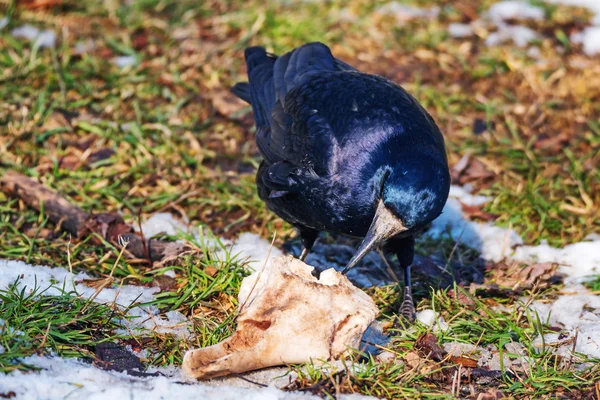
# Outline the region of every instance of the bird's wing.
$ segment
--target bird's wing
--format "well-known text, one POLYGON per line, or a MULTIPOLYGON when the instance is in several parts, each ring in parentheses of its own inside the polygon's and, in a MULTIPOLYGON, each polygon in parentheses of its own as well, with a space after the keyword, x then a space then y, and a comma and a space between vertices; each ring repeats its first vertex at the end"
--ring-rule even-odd
POLYGON ((275 103, 271 112, 271 122, 269 131, 257 137, 257 141, 264 157, 271 164, 285 161, 297 167, 319 169, 318 155, 316 151, 323 142, 331 139, 331 133, 329 123, 311 105, 311 96, 303 96, 302 86, 313 77, 324 74, 346 71, 356 71, 355 69, 341 61, 334 58, 329 48, 321 43, 309 43, 279 57, 275 62, 273 70, 273 80, 275 95, 275 103))
POLYGON ((321 43, 309 43, 279 57, 268 55, 263 48, 251 48, 246 51, 246 58, 249 74, 249 86, 234 87, 234 93, 243 98, 249 98, 252 105, 257 126, 256 142, 265 162, 265 173, 261 174, 263 183, 277 195, 292 192, 317 179, 324 170, 327 157, 326 149, 332 136, 329 124, 311 105, 311 100, 302 96, 302 86, 316 75, 346 71, 356 71, 353 67, 333 57, 329 48, 321 43))

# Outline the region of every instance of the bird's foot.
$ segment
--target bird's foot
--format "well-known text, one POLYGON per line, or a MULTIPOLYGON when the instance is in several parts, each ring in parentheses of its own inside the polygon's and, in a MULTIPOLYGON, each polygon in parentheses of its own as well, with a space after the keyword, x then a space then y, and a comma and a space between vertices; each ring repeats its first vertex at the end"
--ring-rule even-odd
POLYGON ((399 314, 407 320, 411 324, 415 321, 416 317, 416 311, 413 300, 411 287, 405 287, 404 292, 404 299, 399 311, 399 314))

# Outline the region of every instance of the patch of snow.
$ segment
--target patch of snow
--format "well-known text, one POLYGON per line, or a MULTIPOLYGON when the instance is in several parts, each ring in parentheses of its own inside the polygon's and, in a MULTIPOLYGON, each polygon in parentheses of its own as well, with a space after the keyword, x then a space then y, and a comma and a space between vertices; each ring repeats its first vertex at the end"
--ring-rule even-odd
MULTIPOLYGON (((102 370, 92 365, 77 360, 52 357, 31 356, 23 359, 28 364, 42 369, 36 372, 27 372, 15 371, 8 374, 0 374, 0 385, 4 392, 14 391, 17 399, 35 399, 42 398, 51 400, 64 398, 92 400, 111 399, 154 400, 175 398, 180 400, 201 398, 211 399, 237 400, 241 398, 274 400, 283 399, 319 399, 319 397, 307 394, 282 391, 274 387, 258 388, 242 388, 230 386, 211 386, 200 382, 188 381, 182 375, 147 377, 139 378, 116 372, 102 370)), ((339 396, 343 399, 368 398, 363 396, 359 397, 339 396)))
POLYGON ((548 348, 553 348, 555 352, 561 355, 570 355, 572 350, 595 357, 600 358, 600 296, 591 292, 580 284, 563 289, 571 293, 561 295, 552 303, 535 302, 533 307, 538 313, 542 321, 548 321, 552 325, 558 325, 569 333, 566 337, 564 333, 552 333, 544 335, 543 342, 540 336, 534 342, 538 349, 542 350, 544 346, 548 348), (573 345, 575 338, 577 338, 577 342, 573 345))
POLYGON ((592 56, 600 53, 600 26, 586 27, 582 32, 571 35, 571 40, 575 43, 582 44, 584 52, 587 55, 592 56))
POLYGON ((544 10, 524 1, 512 0, 505 1, 501 1, 493 4, 488 10, 486 14, 494 23, 499 24, 506 20, 517 19, 544 20, 545 15, 544 10))
POLYGON ((471 195, 472 188, 466 185, 461 187, 462 186, 452 185, 450 188, 449 196, 458 199, 462 203, 469 206, 480 206, 493 199, 493 198, 489 196, 477 195, 471 195))
POLYGON ((0 19, 0 30, 1 30, 7 26, 9 24, 10 20, 9 21, 8 17, 3 17, 1 18, 0 19))
MULTIPOLYGON (((188 233, 190 230, 189 224, 176 219, 171 213, 155 213, 140 225, 145 238, 150 238, 162 233, 171 236, 175 236, 180 232, 188 233)), ((135 232, 139 232, 139 228, 137 224, 133 224, 135 232)))
POLYGON ((429 328, 432 328, 434 332, 441 331, 447 331, 449 327, 445 321, 443 317, 439 316, 434 310, 429 309, 425 309, 417 313, 416 318, 417 320, 429 328))
POLYGON ((522 246, 517 249, 512 258, 519 260, 534 260, 538 262, 554 262, 560 265, 559 272, 566 274, 567 278, 566 282, 580 282, 586 277, 596 274, 600 274, 600 238, 592 241, 584 241, 568 245, 563 248, 554 248, 545 243, 535 246, 522 246))
POLYGON ((25 24, 25 25, 15 28, 11 32, 12 36, 16 38, 22 38, 31 41, 35 39, 39 34, 40 32, 38 28, 33 26, 29 24, 25 24))
POLYGON ((75 44, 74 53, 80 55, 90 53, 94 50, 95 50, 96 46, 95 42, 91 39, 88 39, 84 41, 79 41, 75 44))
POLYGON ((457 342, 445 342, 442 346, 447 353, 451 356, 459 357, 464 356, 470 356, 475 353, 479 352, 482 348, 472 344, 457 342))
MULTIPOLYGON (((452 238, 480 251, 484 259, 498 261, 506 257, 514 260, 533 262, 550 262, 560 264, 559 271, 566 275, 564 292, 569 292, 562 295, 552 304, 537 302, 532 306, 539 314, 543 321, 549 318, 550 323, 562 327, 568 334, 569 340, 564 340, 563 335, 552 333, 544 336, 545 342, 556 348, 560 354, 566 354, 571 351, 573 339, 578 331, 578 340, 574 351, 600 358, 600 297, 579 284, 591 275, 600 274, 600 237, 592 235, 584 241, 568 245, 563 248, 554 248, 545 243, 535 246, 524 246, 521 238, 514 230, 499 227, 492 224, 469 221, 464 218, 459 200, 466 204, 470 195, 469 191, 451 190, 451 197, 448 201, 441 216, 433 222, 432 226, 426 234, 438 237, 449 231, 452 238)), ((522 356, 514 366, 526 367, 528 360, 522 356)), ((499 362, 498 356, 493 355, 488 361, 493 364, 499 362)), ((433 318, 430 314, 426 314, 427 322, 433 318)), ((536 339, 536 343, 541 346, 542 338, 536 339)))
POLYGON ((533 46, 528 49, 527 54, 529 57, 539 60, 543 59, 542 58, 542 54, 539 47, 533 46))
POLYGON ((120 68, 124 68, 132 66, 136 64, 137 62, 137 58, 134 54, 130 56, 118 56, 111 59, 111 60, 116 66, 120 68))
MULTIPOLYGON (((189 339, 192 335, 192 326, 186 317, 181 313, 177 311, 170 311, 165 314, 166 319, 159 315, 159 311, 154 307, 135 307, 128 311, 128 315, 133 319, 122 321, 123 325, 131 330, 147 330, 153 332, 164 334, 172 334, 182 339, 189 339)), ((126 329, 119 331, 126 335, 129 331, 126 329)))
POLYGON ((402 24, 413 19, 420 18, 432 19, 437 17, 440 11, 439 7, 434 7, 427 9, 420 8, 397 2, 399 1, 392 1, 381 6, 376 10, 378 14, 385 15, 394 16, 398 24, 402 24))
POLYGON ((576 32, 571 35, 570 39, 575 43, 582 44, 584 53, 590 56, 600 54, 600 1, 596 0, 545 0, 547 3, 581 7, 589 9, 595 15, 592 21, 593 26, 585 28, 582 32, 576 32))
MULTIPOLYGON (((260 271, 265 263, 270 264, 272 259, 283 256, 283 252, 279 249, 275 247, 272 247, 270 242, 253 233, 242 233, 229 249, 232 256, 236 256, 240 261, 248 261, 248 266, 255 271, 260 271)), ((225 251, 221 250, 217 252, 217 256, 223 258, 225 255, 225 251)))
POLYGON ((440 217, 433 221, 431 228, 425 233, 434 238, 442 237, 447 231, 453 239, 459 241, 472 248, 480 251, 484 259, 495 261, 499 261, 508 256, 513 252, 513 247, 517 245, 522 244, 522 240, 516 231, 499 227, 490 222, 483 223, 470 221, 464 218, 461 204, 457 198, 451 197, 447 202, 440 217))
MULTIPOLYGON (((83 272, 72 276, 66 268, 52 268, 44 266, 33 266, 22 261, 8 260, 0 260, 0 288, 4 289, 19 279, 18 288, 27 288, 32 291, 37 285, 37 289, 46 289, 43 295, 60 295, 63 288, 67 292, 76 291, 85 298, 91 298, 97 290, 79 282, 91 277, 83 272)), ((114 288, 109 287, 102 290, 95 299, 96 302, 105 303, 114 303, 126 307, 135 302, 147 302, 152 300, 154 293, 158 292, 160 288, 148 288, 130 285, 124 285, 114 288)))
MULTIPOLYGON (((84 273, 73 275, 66 269, 58 267, 54 268, 43 266, 33 266, 20 261, 0 260, 0 289, 4 289, 18 280, 17 288, 26 288, 32 292, 35 287, 44 290, 43 295, 60 295, 62 291, 69 292, 75 291, 84 298, 90 298, 94 297, 94 301, 103 304, 116 304, 122 307, 128 307, 134 303, 144 303, 153 300, 154 296, 160 289, 156 287, 150 288, 131 285, 123 285, 115 287, 106 287, 96 295, 97 290, 80 282, 91 277, 84 273)), ((155 331, 161 333, 171 333, 182 338, 187 338, 191 335, 187 319, 181 313, 174 311, 169 312, 165 315, 167 319, 163 319, 155 307, 134 307, 129 309, 127 315, 133 318, 122 321, 126 328, 121 333, 128 334, 130 330, 142 335, 144 330, 155 331)))
POLYGON ((28 24, 23 25, 23 26, 15 28, 11 31, 12 36, 16 38, 22 38, 30 41, 34 41, 34 46, 37 46, 41 48, 51 48, 55 47, 56 41, 56 33, 51 30, 45 30, 41 31, 37 28, 28 24))
POLYGON ((498 31, 489 34, 485 41, 486 46, 496 46, 511 41, 519 47, 526 47, 528 43, 541 38, 535 31, 525 26, 515 25, 508 25, 503 23, 497 25, 498 31))
POLYGON ((469 24, 455 23, 451 23, 448 27, 448 32, 451 37, 458 38, 462 38, 472 36, 474 32, 473 31, 473 27, 469 24))

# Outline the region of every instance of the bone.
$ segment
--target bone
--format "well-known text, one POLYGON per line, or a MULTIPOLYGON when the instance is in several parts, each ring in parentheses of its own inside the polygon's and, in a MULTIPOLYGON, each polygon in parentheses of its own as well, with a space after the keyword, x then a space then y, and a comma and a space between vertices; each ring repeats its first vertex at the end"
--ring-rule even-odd
POLYGON ((375 319, 379 310, 370 297, 352 284, 345 276, 332 269, 324 270, 318 279, 311 275, 313 268, 289 255, 272 260, 262 271, 255 272, 243 280, 239 295, 239 312, 237 329, 231 337, 213 346, 188 351, 185 355, 182 368, 186 374, 197 379, 207 379, 279 365, 296 364, 312 361, 316 363, 344 358, 351 349, 359 349, 364 332, 375 319))

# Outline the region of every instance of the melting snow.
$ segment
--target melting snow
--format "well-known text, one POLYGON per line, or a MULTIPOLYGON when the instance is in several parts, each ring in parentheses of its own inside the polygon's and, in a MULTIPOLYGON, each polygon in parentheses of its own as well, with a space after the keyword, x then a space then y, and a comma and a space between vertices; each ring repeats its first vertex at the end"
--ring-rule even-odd
POLYGON ((51 30, 45 30, 41 31, 37 28, 31 25, 27 24, 20 27, 14 28, 11 32, 12 35, 17 38, 23 38, 30 41, 34 41, 34 46, 37 46, 41 48, 51 48, 55 47, 56 39, 56 33, 51 30))
MULTIPOLYGON (((176 236, 177 234, 182 232, 187 233, 191 230, 187 222, 187 221, 182 222, 169 213, 156 213, 141 224, 142 232, 146 238, 150 238, 162 233, 172 236, 176 236)), ((135 231, 139 232, 138 224, 133 224, 135 231)))
POLYGON ((486 46, 497 46, 507 42, 512 41, 519 47, 526 47, 528 43, 540 38, 538 34, 529 27, 517 25, 499 24, 497 31, 489 34, 485 41, 486 46))
POLYGON ((402 24, 410 20, 418 18, 436 18, 440 11, 438 7, 434 7, 427 9, 419 8, 405 4, 393 1, 380 6, 377 10, 378 13, 382 15, 387 15, 394 16, 398 24, 402 24))
POLYGON ((534 306, 543 322, 548 320, 551 325, 559 325, 571 334, 565 338, 565 334, 554 333, 544 335, 544 344, 539 336, 534 343, 540 350, 544 346, 556 348, 556 352, 562 355, 568 355, 574 347, 576 352, 584 353, 594 357, 600 358, 600 296, 592 293, 586 288, 580 285, 566 287, 563 291, 568 293, 562 295, 551 303, 536 302, 534 306), (576 336, 578 340, 573 344, 576 336))
MULTIPOLYGON (((102 370, 81 361, 56 357, 30 356, 23 361, 42 369, 38 372, 24 372, 16 371, 6 375, 0 373, 0 388, 5 392, 14 392, 17 399, 81 399, 90 400, 113 399, 148 400, 177 399, 222 399, 226 400, 251 399, 262 400, 293 399, 319 399, 319 397, 306 394, 284 392, 274 387, 260 388, 242 388, 230 386, 213 386, 201 383, 186 381, 182 375, 138 378, 122 373, 102 370)), ((349 399, 367 398, 361 396, 341 396, 342 399, 349 399)))
POLYGON ((468 37, 473 35, 473 28, 470 24, 452 23, 450 23, 448 29, 448 31, 451 37, 460 38, 468 37))
POLYGON ((585 28, 582 32, 572 34, 570 39, 575 43, 582 44, 585 53, 590 56, 600 54, 600 0, 544 0, 548 3, 557 4, 561 4, 569 6, 576 6, 586 8, 595 14, 592 23, 594 26, 585 28))
POLYGON ((575 43, 582 44, 584 52, 588 55, 592 56, 600 53, 600 26, 586 27, 583 32, 579 33, 575 33, 571 36, 571 40, 575 43))
POLYGON ((507 20, 516 19, 520 19, 543 20, 545 15, 544 10, 540 8, 523 1, 511 0, 507 1, 503 1, 495 3, 489 8, 486 14, 489 18, 497 24, 499 24, 507 20))
POLYGON ((111 60, 114 64, 120 68, 124 68, 132 66, 136 64, 137 62, 137 57, 134 55, 130 56, 120 56, 112 58, 111 60))

